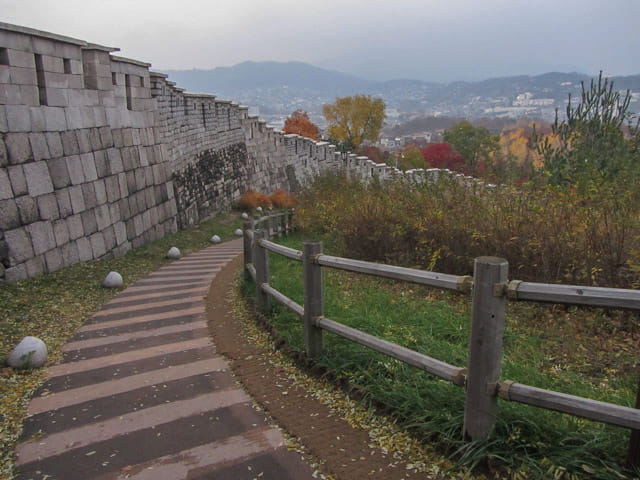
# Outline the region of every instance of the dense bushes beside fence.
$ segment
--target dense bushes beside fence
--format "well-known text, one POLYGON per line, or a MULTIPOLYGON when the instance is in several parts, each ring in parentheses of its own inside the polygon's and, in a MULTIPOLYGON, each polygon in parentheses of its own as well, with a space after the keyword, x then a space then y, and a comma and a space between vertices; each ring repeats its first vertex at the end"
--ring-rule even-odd
POLYGON ((629 288, 640 288, 640 188, 616 191, 613 187, 581 193, 568 189, 522 185, 516 188, 505 186, 488 187, 480 184, 464 185, 456 177, 442 176, 435 182, 414 183, 406 180, 385 183, 373 182, 365 184, 341 174, 330 174, 317 178, 299 195, 295 220, 306 235, 332 232, 344 256, 416 266, 456 274, 471 274, 474 257, 494 254, 509 260, 511 277, 523 280, 629 288))
MULTIPOLYGON (((411 430, 416 436, 451 453, 467 468, 484 461, 496 478, 541 479, 636 478, 620 467, 627 446, 628 430, 500 400, 495 433, 488 439, 467 443, 462 439, 464 390, 417 369, 332 334, 325 334, 323 354, 316 360, 334 376, 356 388, 367 402, 384 407, 400 425, 411 430)), ((469 303, 466 297, 453 297, 424 287, 324 269, 324 307, 326 317, 367 333, 455 365, 466 365, 469 342, 469 303)), ((547 315, 527 304, 509 305, 510 312, 505 331, 505 355, 502 363, 503 377, 555 390, 628 406, 632 405, 636 387, 636 372, 622 369, 604 355, 596 357, 595 352, 606 345, 595 339, 582 336, 591 324, 575 325, 573 313, 547 315)), ((303 303, 303 271, 299 262, 270 254, 270 285, 299 303, 303 303)), ((278 333, 294 351, 304 352, 303 327, 299 316, 273 301, 269 318, 278 333)), ((619 351, 627 360, 616 359, 620 365, 635 361, 635 349, 627 350, 621 338, 619 351)), ((300 248, 301 235, 281 241, 289 247, 300 248)))

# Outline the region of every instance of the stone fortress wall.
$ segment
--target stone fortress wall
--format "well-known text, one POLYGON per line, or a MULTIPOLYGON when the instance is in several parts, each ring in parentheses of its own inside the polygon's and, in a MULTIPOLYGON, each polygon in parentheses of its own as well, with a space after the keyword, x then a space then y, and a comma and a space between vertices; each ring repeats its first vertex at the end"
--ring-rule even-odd
POLYGON ((334 145, 276 131, 257 117, 248 115, 248 108, 212 95, 187 93, 161 73, 150 71, 150 64, 113 55, 118 49, 14 25, 0 23, 0 283, 23 280, 79 262, 120 254, 227 209, 249 188, 268 194, 278 189, 295 190, 309 175, 328 169, 345 168, 352 176, 385 178, 398 174, 395 169, 352 154, 336 152, 334 145))

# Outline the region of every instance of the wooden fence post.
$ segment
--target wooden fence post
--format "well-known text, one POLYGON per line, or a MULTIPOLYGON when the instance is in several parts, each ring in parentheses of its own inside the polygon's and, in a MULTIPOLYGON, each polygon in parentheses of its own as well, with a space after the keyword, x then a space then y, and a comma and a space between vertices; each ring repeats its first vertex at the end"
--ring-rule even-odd
POLYGON ((322 242, 318 241, 310 241, 308 242, 303 242, 303 265, 304 287, 304 333, 305 349, 307 356, 313 358, 321 355, 323 348, 323 344, 322 329, 318 328, 314 323, 315 319, 324 315, 323 310, 323 291, 322 270, 320 265, 316 263, 316 257, 322 253, 322 242))
POLYGON ((244 277, 246 281, 252 277, 247 269, 247 265, 252 264, 252 241, 249 237, 247 232, 254 229, 251 220, 243 223, 243 242, 244 264, 244 277))
POLYGON ((252 257, 256 273, 256 305, 257 309, 260 313, 264 313, 268 311, 270 307, 270 299, 268 294, 262 290, 262 284, 269 283, 269 264, 268 251, 260 245, 260 241, 265 237, 265 232, 262 230, 255 230, 254 232, 252 257))
POLYGON ((282 212, 280 215, 280 226, 281 234, 284 236, 288 233, 286 220, 287 216, 286 212, 282 212))
POLYGON ((508 277, 508 261, 494 257, 480 257, 475 259, 474 266, 471 331, 469 352, 464 423, 464 437, 472 440, 486 438, 491 432, 494 426, 497 407, 496 384, 500 378, 503 347, 503 337, 506 303, 506 294, 505 287, 508 277))
POLYGON ((293 218, 294 213, 294 209, 290 209, 288 212, 287 217, 287 233, 289 233, 291 231, 293 218))

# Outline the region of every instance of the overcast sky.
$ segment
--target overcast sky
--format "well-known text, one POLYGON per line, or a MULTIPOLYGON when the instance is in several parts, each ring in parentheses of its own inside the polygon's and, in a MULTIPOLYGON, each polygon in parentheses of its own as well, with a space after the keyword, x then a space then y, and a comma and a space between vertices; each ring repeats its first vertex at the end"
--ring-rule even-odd
POLYGON ((121 49, 120 55, 152 63, 154 70, 204 68, 233 65, 248 60, 302 61, 374 79, 411 78, 433 81, 475 80, 508 75, 544 73, 550 71, 575 71, 596 75, 599 70, 612 75, 640 74, 640 0, 370 0, 153 0, 0 0, 0 21, 36 28, 121 49))

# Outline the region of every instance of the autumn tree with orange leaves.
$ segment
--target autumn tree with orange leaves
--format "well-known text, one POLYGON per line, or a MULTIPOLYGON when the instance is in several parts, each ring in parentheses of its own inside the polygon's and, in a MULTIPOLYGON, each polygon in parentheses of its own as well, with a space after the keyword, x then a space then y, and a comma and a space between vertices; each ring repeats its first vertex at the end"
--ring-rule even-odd
POLYGON ((286 134, 296 134, 318 141, 320 140, 320 132, 318 127, 313 123, 310 120, 307 112, 299 109, 292 113, 290 117, 286 119, 283 130, 286 134))

